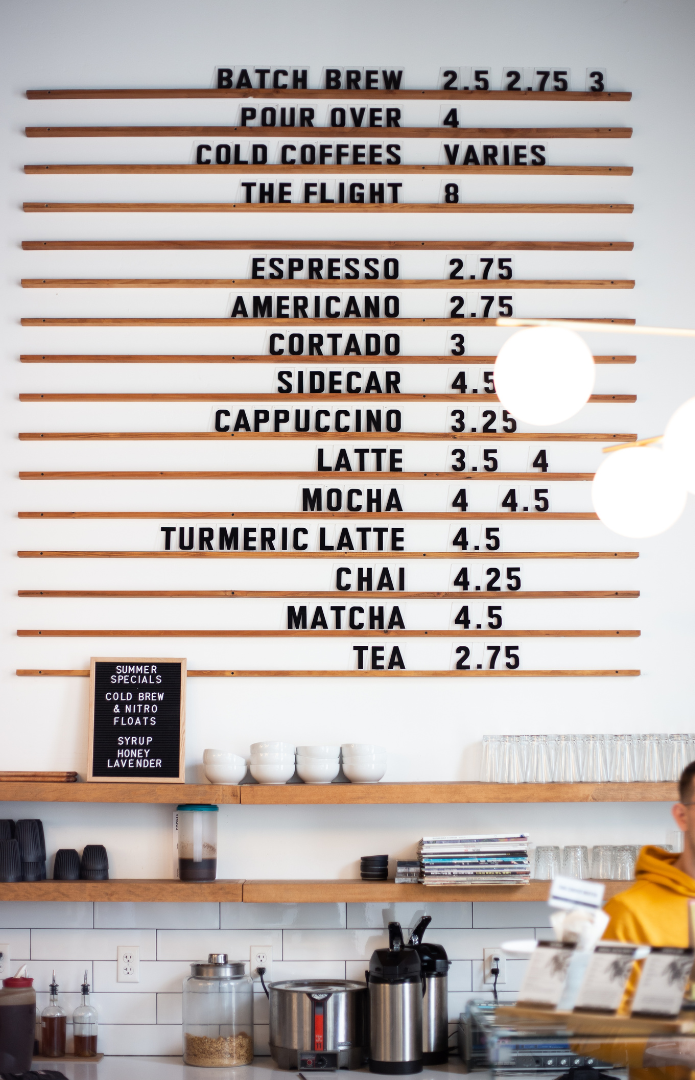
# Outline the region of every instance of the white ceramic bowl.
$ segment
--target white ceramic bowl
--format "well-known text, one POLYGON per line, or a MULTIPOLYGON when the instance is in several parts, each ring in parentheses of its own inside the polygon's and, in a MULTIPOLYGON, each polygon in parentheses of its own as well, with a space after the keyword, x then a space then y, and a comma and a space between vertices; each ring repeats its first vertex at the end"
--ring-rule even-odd
POLYGON ((330 783, 337 776, 340 769, 340 764, 338 758, 332 759, 326 759, 298 757, 297 762, 297 772, 301 779, 307 783, 322 784, 330 783))
POLYGON ((205 776, 211 783, 222 784, 238 784, 246 774, 247 765, 244 758, 231 752, 212 749, 206 749, 203 756, 205 776))
POLYGON ((250 750, 252 755, 266 752, 288 754, 295 755, 296 749, 294 745, 286 742, 276 741, 267 741, 251 744, 250 750))
POLYGON ((341 749, 343 754, 343 758, 359 756, 386 756, 386 748, 373 744, 368 744, 353 743, 349 744, 342 744, 341 749))
POLYGON ((302 757, 307 758, 339 760, 340 752, 340 746, 323 744, 319 745, 297 746, 297 758, 302 757))
POLYGON ((260 762, 252 758, 249 766, 251 774, 259 783, 272 784, 284 784, 293 776, 295 769, 295 763, 294 758, 289 759, 285 762, 260 762))
POLYGON ((345 775, 351 782, 364 783, 375 783, 382 779, 386 771, 386 762, 375 761, 370 759, 364 759, 354 758, 343 763, 343 770, 345 775))
POLYGON ((274 765, 278 761, 282 765, 288 765, 290 761, 295 764, 295 754, 251 754, 250 761, 256 761, 258 765, 274 765))

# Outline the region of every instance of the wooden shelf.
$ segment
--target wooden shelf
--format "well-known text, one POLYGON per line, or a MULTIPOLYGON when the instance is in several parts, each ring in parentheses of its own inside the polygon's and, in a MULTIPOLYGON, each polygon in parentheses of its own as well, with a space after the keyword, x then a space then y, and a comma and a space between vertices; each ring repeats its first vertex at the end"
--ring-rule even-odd
POLYGON ((113 902, 241 902, 243 898, 243 883, 239 880, 220 880, 212 882, 183 882, 173 879, 118 879, 106 881, 53 881, 0 883, 0 901, 58 901, 69 902, 90 901, 113 902))
MULTIPOLYGON (((56 901, 69 902, 90 901, 113 902, 230 902, 261 903, 410 902, 431 903, 457 901, 490 901, 494 902, 545 901, 548 894, 548 881, 533 881, 527 885, 503 886, 490 885, 433 887, 411 884, 395 884, 393 880, 382 882, 368 882, 353 879, 292 881, 288 880, 219 880, 212 882, 182 882, 172 879, 117 879, 97 882, 80 881, 70 882, 48 880, 39 882, 0 883, 0 901, 56 901)), ((629 887, 631 882, 605 881, 605 899, 609 898, 629 887)))
POLYGON ((475 782, 440 782, 359 784, 345 783, 321 785, 303 784, 266 785, 256 784, 237 785, 141 783, 50 783, 7 781, 0 784, 0 801, 13 802, 119 803, 165 804, 196 803, 259 805, 509 804, 530 803, 667 802, 677 800, 676 783, 588 783, 502 784, 475 782))
MULTIPOLYGON (((497 902, 546 901, 550 884, 545 881, 533 881, 526 885, 503 886, 495 885, 434 887, 416 884, 397 884, 392 880, 381 882, 367 882, 360 880, 341 879, 337 880, 267 880, 243 881, 243 903, 296 903, 363 902, 418 902, 422 903, 491 901, 497 902)), ((605 900, 629 887, 631 882, 605 881, 605 900)))

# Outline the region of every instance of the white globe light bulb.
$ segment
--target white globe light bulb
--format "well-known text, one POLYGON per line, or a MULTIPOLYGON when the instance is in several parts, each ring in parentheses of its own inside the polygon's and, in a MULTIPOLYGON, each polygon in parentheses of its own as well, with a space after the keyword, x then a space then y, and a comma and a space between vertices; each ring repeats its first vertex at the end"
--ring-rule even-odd
POLYGON ((609 453, 597 471, 592 486, 592 498, 595 510, 604 525, 620 535, 633 538, 654 536, 665 531, 680 517, 687 499, 686 489, 670 469, 665 455, 661 450, 651 447, 634 447, 609 453))
POLYGON ((591 351, 579 335, 563 328, 539 327, 520 331, 512 335, 500 350, 495 363, 494 376, 495 388, 502 404, 515 418, 536 425, 557 424, 575 415, 586 403, 593 389, 595 378, 595 367, 591 351))
POLYGON ((691 398, 679 407, 668 422, 661 445, 669 465, 678 476, 689 492, 695 493, 695 398, 691 398))

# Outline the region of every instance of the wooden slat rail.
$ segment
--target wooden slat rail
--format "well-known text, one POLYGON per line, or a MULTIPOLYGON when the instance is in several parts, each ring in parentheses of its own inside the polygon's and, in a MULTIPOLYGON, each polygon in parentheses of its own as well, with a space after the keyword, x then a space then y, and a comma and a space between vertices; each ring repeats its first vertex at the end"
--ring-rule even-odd
MULTIPOLYGON (((366 401, 372 404, 421 403, 499 403, 499 397, 494 394, 461 393, 457 394, 417 394, 409 393, 383 394, 323 393, 319 394, 301 393, 214 393, 131 393, 19 393, 19 401, 37 403, 93 402, 154 403, 201 402, 257 402, 306 401, 319 404, 328 400, 345 403, 366 401)), ((588 403, 634 403, 637 399, 635 394, 595 394, 589 396, 588 403)))
POLYGON ((642 633, 638 630, 570 630, 517 630, 513 631, 495 630, 315 630, 150 630, 106 629, 70 630, 41 630, 21 629, 16 632, 18 637, 71 638, 91 637, 100 638, 124 637, 129 638, 222 638, 258 639, 277 638, 374 638, 489 638, 494 639, 505 638, 637 638, 642 633))
MULTIPOLYGON (((6 781, 0 784, 0 802, 127 803, 163 805, 181 803, 212 803, 228 805, 393 805, 431 804, 440 805, 473 804, 648 802, 672 802, 678 799, 677 785, 672 782, 504 784, 471 781, 387 782, 369 785, 354 783, 264 785, 252 783, 237 785, 141 783, 79 783, 67 785, 63 783, 6 781)), ((606 882, 610 885, 629 887, 630 883, 606 882)), ((548 884, 540 881, 531 883, 531 888, 548 884)))
POLYGON ((75 126, 25 127, 25 136, 29 138, 97 138, 217 137, 242 139, 261 138, 362 139, 438 139, 451 141, 484 139, 630 139, 633 132, 632 127, 460 127, 456 129, 438 126, 385 128, 381 127, 290 127, 276 126, 259 127, 218 125, 161 126, 75 126))
POLYGON ((258 290, 265 288, 295 290, 334 289, 445 290, 449 291, 490 289, 539 290, 628 290, 634 288, 635 282, 631 279, 428 279, 280 279, 214 278, 202 279, 180 278, 173 279, 53 278, 23 278, 20 287, 27 289, 226 289, 233 288, 258 290))
MULTIPOLYGON (((441 327, 458 330, 473 327, 497 328, 495 318, 467 318, 463 319, 441 318, 373 318, 341 317, 320 319, 268 318, 127 318, 22 318, 20 322, 22 326, 44 327, 49 326, 107 326, 111 327, 128 326, 156 327, 163 326, 196 327, 223 327, 227 328, 242 327, 300 327, 307 330, 317 327, 331 327, 344 326, 377 328, 382 327, 441 327)), ((603 323, 617 325, 635 325, 636 319, 614 318, 574 318, 575 322, 603 323)), ((562 316, 548 321, 566 321, 562 316)))
POLYGON ((179 559, 290 559, 309 560, 318 559, 363 560, 368 559, 389 560, 530 560, 596 560, 639 559, 639 552, 623 551, 488 551, 459 552, 455 551, 318 551, 246 551, 222 551, 102 550, 21 550, 16 553, 19 558, 38 559, 179 559))
POLYGON ((632 176, 632 166, 556 166, 544 165, 535 167, 523 165, 517 166, 426 164, 372 165, 315 165, 279 164, 255 165, 243 164, 231 165, 167 164, 65 164, 61 165, 24 165, 24 173, 30 175, 192 175, 277 175, 414 175, 419 174, 458 175, 573 176, 632 176))
POLYGON ((632 92, 606 91, 514 91, 431 89, 329 89, 322 88, 302 89, 275 88, 223 89, 209 88, 176 88, 60 89, 26 90, 28 100, 50 100, 177 99, 181 98, 202 99, 268 99, 278 101, 330 100, 407 101, 523 101, 626 102, 631 100, 632 92))
MULTIPOLYGON (((106 364, 182 363, 201 364, 236 364, 240 363, 277 365, 282 357, 267 355, 158 354, 20 354, 20 362, 30 364, 61 364, 65 363, 106 364)), ((411 365, 464 365, 494 364, 495 356, 476 356, 466 355, 462 357, 446 356, 388 356, 381 355, 365 357, 362 362, 373 364, 390 364, 394 366, 411 365)), ((293 357, 293 363, 310 363, 353 364, 354 357, 330 356, 319 357, 309 356, 293 357)), ((636 364, 636 356, 628 355, 594 356, 594 362, 599 365, 636 364)))
POLYGON ((17 438, 22 441, 225 441, 233 439, 240 441, 392 441, 515 442, 618 442, 635 442, 637 437, 635 433, 553 432, 512 432, 490 433, 478 432, 474 430, 467 432, 363 432, 358 431, 300 432, 219 432, 215 431, 169 432, 20 432, 17 438))
MULTIPOLYGON (((18 590, 17 596, 56 598, 155 598, 159 599, 178 598, 231 599, 247 598, 258 599, 339 599, 348 596, 366 599, 382 599, 386 596, 399 599, 460 600, 469 594, 458 592, 403 591, 391 593, 368 591, 348 592, 332 590, 292 591, 205 590, 132 590, 18 590)), ((634 599, 640 596, 639 590, 605 591, 529 591, 505 592, 504 599, 533 600, 562 599, 634 599)), ((498 598, 500 594, 483 590, 475 594, 475 599, 498 598)))
POLYGON ((195 203, 191 202, 167 203, 130 203, 24 202, 22 207, 25 213, 268 213, 290 213, 409 214, 633 214, 634 204, 586 203, 329 203, 195 203))
MULTIPOLYGON (((105 881, 62 881, 50 880, 35 882, 0 883, 0 901, 29 902, 60 901, 70 903, 89 901, 142 903, 147 902, 173 902, 177 903, 208 902, 240 902, 242 898, 242 881, 184 882, 173 879, 113 879, 105 881)), ((131 786, 129 785, 110 784, 111 788, 131 786)))
POLYGON ((329 250, 371 251, 418 250, 453 251, 484 250, 506 251, 529 250, 566 252, 571 251, 632 251, 635 243, 624 241, 535 241, 449 240, 427 241, 393 240, 378 241, 372 240, 288 240, 284 241, 244 240, 65 240, 41 241, 22 241, 22 249, 27 250, 251 250, 274 251, 329 250))
POLYGON ((58 519, 81 520, 89 519, 188 520, 235 520, 388 520, 392 521, 415 520, 452 521, 487 521, 491 520, 508 521, 546 520, 565 521, 573 520, 598 521, 598 515, 593 512, 524 512, 520 513, 502 512, 439 512, 423 511, 419 512, 397 511, 295 511, 214 512, 178 511, 171 512, 157 511, 127 511, 41 512, 19 511, 17 517, 21 519, 58 519))
MULTIPOLYGON (((369 882, 342 879, 334 881, 308 880, 304 881, 272 880, 244 881, 242 888, 244 903, 374 902, 378 903, 411 902, 423 905, 440 902, 497 902, 544 901, 548 899, 549 883, 545 881, 532 881, 526 885, 487 885, 432 887, 419 884, 396 884, 391 880, 384 882, 369 882)), ((629 883, 605 880, 605 900, 623 891, 629 883)), ((664 1021, 645 1021, 644 1030, 651 1033, 657 1025, 661 1032, 667 1026, 664 1021)), ((671 1039, 679 1028, 674 1024, 668 1028, 671 1039)), ((256 790, 256 785, 243 785, 242 792, 256 790)), ((303 787, 308 785, 283 785, 272 790, 283 790, 287 787, 303 787)), ((258 785, 259 789, 269 789, 271 785, 258 785)), ((13 889, 17 886, 10 885, 3 888, 13 889)))
MULTIPOLYGON (((617 669, 499 670, 474 670, 466 671, 453 669, 431 670, 259 670, 187 670, 188 677, 233 678, 383 678, 523 678, 546 677, 550 678, 595 677, 636 677, 642 673, 637 669, 617 669)), ((89 670, 77 669, 16 669, 17 676, 44 677, 89 677, 89 670)))
MULTIPOLYGON (((463 480, 467 482, 493 480, 538 480, 538 474, 531 472, 468 472, 456 473, 452 471, 410 472, 334 472, 306 470, 271 471, 166 470, 156 471, 50 471, 19 471, 19 478, 26 480, 235 480, 295 480, 340 478, 345 479, 360 477, 365 480, 418 480, 422 479, 456 481, 463 480)), ((542 479, 572 482, 593 481, 594 473, 544 473, 542 479)))

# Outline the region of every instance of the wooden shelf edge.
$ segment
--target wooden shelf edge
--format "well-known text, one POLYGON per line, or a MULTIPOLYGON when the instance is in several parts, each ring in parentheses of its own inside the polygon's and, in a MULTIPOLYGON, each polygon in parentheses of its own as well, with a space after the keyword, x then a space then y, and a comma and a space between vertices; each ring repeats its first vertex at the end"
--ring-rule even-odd
POLYGON ((677 786, 673 782, 593 783, 504 784, 477 782, 442 782, 353 784, 349 783, 319 785, 298 783, 281 785, 251 784, 240 785, 129 783, 49 783, 9 781, 0 783, 0 802, 136 803, 166 805, 181 803, 211 803, 221 805, 347 805, 484 804, 628 802, 669 802, 677 800, 677 786))
POLYGON ((35 882, 0 883, 0 901, 55 901, 70 902, 89 901, 112 902, 241 902, 243 897, 243 882, 239 880, 219 880, 212 882, 183 882, 173 879, 116 879, 107 881, 57 881, 51 880, 35 882))
MULTIPOLYGON (((381 882, 367 882, 352 879, 291 881, 273 880, 246 880, 243 884, 243 903, 268 903, 389 902, 422 902, 426 903, 449 902, 514 902, 543 901, 547 899, 549 887, 547 881, 532 881, 527 885, 500 886, 495 885, 434 887, 416 884, 397 884, 392 880, 381 882)), ((631 882, 606 881, 605 900, 630 886, 631 882)))

